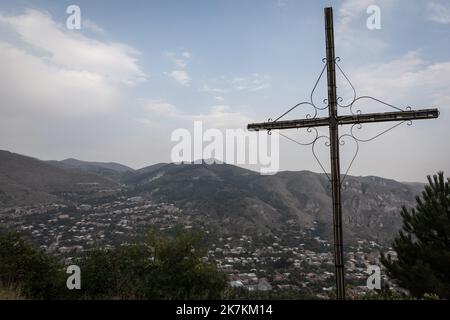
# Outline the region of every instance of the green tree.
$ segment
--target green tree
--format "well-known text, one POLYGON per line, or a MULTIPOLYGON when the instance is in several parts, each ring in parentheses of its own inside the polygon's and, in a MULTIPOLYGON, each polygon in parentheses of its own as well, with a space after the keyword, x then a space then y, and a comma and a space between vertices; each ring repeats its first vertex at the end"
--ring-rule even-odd
POLYGON ((226 277, 217 270, 215 264, 205 260, 206 251, 201 245, 202 236, 177 228, 175 234, 170 238, 150 232, 143 243, 120 246, 109 250, 97 249, 86 253, 74 262, 81 268, 81 290, 67 290, 66 285, 67 276, 63 263, 56 257, 34 247, 15 232, 0 231, 0 295, 13 296, 15 295, 30 299, 219 299, 223 297, 226 287, 226 277))
POLYGON ((89 252, 77 262, 81 270, 81 279, 82 283, 81 296, 79 291, 74 293, 77 297, 95 299, 142 299, 147 297, 147 287, 149 280, 153 275, 153 268, 150 260, 150 252, 146 246, 140 245, 126 245, 110 250, 102 250, 100 249, 89 252))
POLYGON ((44 251, 37 249, 25 240, 16 232, 0 230, 0 284, 4 287, 11 287, 20 288, 21 293, 27 298, 32 299, 54 299, 59 297, 65 288, 65 276, 62 264, 58 259, 45 253, 44 251))
POLYGON ((172 238, 151 233, 146 236, 144 243, 121 246, 111 250, 97 250, 90 252, 78 261, 82 274, 82 297, 98 299, 107 298, 130 299, 217 299, 221 298, 226 286, 226 281, 224 275, 216 270, 216 266, 212 263, 204 261, 205 251, 200 245, 201 235, 187 232, 178 227, 172 238))
POLYGON ((444 173, 440 172, 432 178, 428 176, 428 184, 422 194, 416 198, 416 208, 409 210, 403 206, 401 213, 403 224, 398 236, 393 240, 393 247, 399 258, 394 259, 389 255, 382 254, 381 261, 387 269, 388 275, 402 287, 408 290, 415 297, 422 298, 426 294, 435 294, 442 298, 450 299, 450 185, 450 179, 445 180, 444 173))
POLYGON ((180 227, 176 228, 174 237, 170 238, 164 238, 153 233, 149 233, 146 240, 146 244, 153 249, 154 264, 156 275, 153 284, 157 290, 158 298, 173 299, 221 299, 226 286, 226 282, 225 275, 217 271, 216 265, 205 260, 206 250, 201 244, 202 235, 198 233, 194 233, 185 231, 180 227))

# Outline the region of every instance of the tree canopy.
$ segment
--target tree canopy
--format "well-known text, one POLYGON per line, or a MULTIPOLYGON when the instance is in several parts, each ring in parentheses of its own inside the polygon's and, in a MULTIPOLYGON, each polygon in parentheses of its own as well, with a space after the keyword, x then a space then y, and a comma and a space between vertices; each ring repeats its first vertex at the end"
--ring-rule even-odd
POLYGON ((435 294, 442 298, 450 299, 450 182, 450 178, 444 179, 444 173, 440 172, 432 177, 428 176, 428 183, 421 195, 416 198, 416 207, 410 210, 403 207, 401 213, 403 224, 398 236, 393 240, 393 248, 397 254, 396 260, 389 256, 382 255, 381 261, 387 269, 388 275, 402 287, 408 290, 413 296, 421 298, 426 294, 435 294))
POLYGON ((75 259, 73 263, 79 266, 81 271, 81 290, 68 290, 66 286, 67 274, 62 260, 32 246, 16 232, 0 231, 0 288, 19 288, 22 296, 31 299, 218 299, 222 298, 226 287, 225 275, 218 271, 214 263, 205 258, 206 252, 201 245, 201 235, 193 233, 177 228, 173 236, 164 236, 149 232, 144 241, 133 244, 122 245, 112 249, 98 249, 90 251, 75 259))

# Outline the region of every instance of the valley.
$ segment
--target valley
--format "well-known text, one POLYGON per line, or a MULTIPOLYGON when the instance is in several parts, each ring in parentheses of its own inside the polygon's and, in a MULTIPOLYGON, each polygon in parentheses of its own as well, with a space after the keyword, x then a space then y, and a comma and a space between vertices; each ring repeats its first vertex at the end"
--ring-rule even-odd
MULTIPOLYGON (((326 176, 310 172, 281 172, 272 176, 262 176, 254 172, 226 164, 159 164, 138 170, 107 164, 108 168, 101 168, 102 163, 84 164, 79 161, 48 162, 8 155, 8 159, 20 159, 27 168, 37 168, 24 179, 17 173, 0 169, 3 179, 0 189, 4 199, 0 208, 0 226, 20 231, 45 251, 61 256, 69 263, 74 257, 94 248, 107 248, 139 242, 149 230, 171 234, 177 227, 202 233, 207 253, 204 258, 215 262, 220 270, 226 273, 231 287, 249 292, 293 291, 310 298, 328 298, 333 288, 333 250, 331 229, 330 192, 326 176), (70 174, 71 179, 55 186, 53 175, 48 172, 54 169, 58 173, 70 174), (35 201, 36 193, 42 190, 48 193, 35 201), (42 177, 37 188, 34 175, 42 177), (12 184, 6 177, 20 177, 12 184), (40 172, 41 167, 45 169, 45 174, 40 172)), ((366 292, 367 267, 378 263, 379 251, 390 252, 390 242, 402 222, 398 212, 402 205, 411 206, 422 186, 418 184, 404 184, 391 180, 374 177, 347 177, 343 192, 346 268, 350 293, 359 296, 366 292)))

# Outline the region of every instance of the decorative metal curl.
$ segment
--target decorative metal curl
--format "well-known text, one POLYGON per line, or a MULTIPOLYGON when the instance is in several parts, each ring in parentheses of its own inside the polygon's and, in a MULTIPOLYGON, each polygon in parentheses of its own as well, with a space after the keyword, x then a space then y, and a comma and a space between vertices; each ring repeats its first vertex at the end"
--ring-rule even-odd
POLYGON ((277 132, 279 135, 293 142, 302 146, 308 146, 313 144, 319 139, 319 135, 318 130, 314 127, 309 127, 305 130, 309 133, 310 133, 314 131, 314 137, 312 140, 312 141, 305 143, 306 142, 301 142, 290 137, 286 135, 281 133, 282 132, 277 132))
POLYGON ((394 109, 398 111, 405 111, 410 110, 410 107, 405 109, 402 109, 391 104, 383 101, 379 99, 369 96, 360 96, 353 100, 351 104, 349 105, 350 109, 350 111, 353 115, 357 115, 362 114, 362 113, 361 109, 357 109, 356 112, 353 110, 354 105, 357 101, 365 99, 372 100, 394 109))
POLYGON ((405 123, 409 126, 413 125, 411 120, 405 120, 399 122, 385 130, 369 138, 365 139, 359 137, 355 134, 354 129, 361 130, 362 128, 362 123, 357 123, 353 124, 350 128, 350 133, 344 134, 340 136, 338 140, 340 145, 345 145, 345 141, 343 139, 347 137, 353 139, 356 145, 355 153, 348 167, 347 168, 341 181, 341 185, 347 176, 349 171, 351 168, 359 152, 359 142, 368 142, 373 140, 390 131, 404 123, 405 123))
POLYGON ((342 69, 337 62, 340 62, 340 57, 337 57, 335 60, 335 64, 340 72, 344 77, 345 78, 352 89, 353 93, 353 98, 351 102, 349 104, 345 105, 340 104, 343 100, 343 98, 339 96, 337 99, 337 105, 342 108, 347 108, 351 106, 355 101, 357 97, 356 89, 355 88, 352 83, 342 69))
MULTIPOLYGON (((309 119, 313 119, 317 117, 318 113, 318 111, 324 110, 328 107, 328 103, 326 99, 322 100, 325 105, 324 107, 318 107, 314 101, 314 94, 319 83, 325 71, 327 66, 325 64, 322 69, 316 81, 310 94, 310 101, 305 101, 297 103, 297 104, 290 108, 285 112, 275 119, 274 121, 277 121, 281 119, 288 114, 299 107, 305 106, 309 106, 313 108, 313 112, 312 114, 310 113, 306 114, 306 118, 309 119)), ((326 61, 325 57, 322 61, 325 63, 326 61)))
POLYGON ((312 106, 314 111, 314 115, 312 117, 310 113, 309 112, 306 116, 306 118, 310 119, 312 118, 316 118, 317 114, 317 109, 318 109, 313 103, 307 102, 301 102, 297 104, 284 113, 274 120, 274 122, 278 121, 279 120, 289 113, 295 109, 300 106, 307 105, 312 106))
POLYGON ((323 135, 319 135, 318 130, 314 127, 307 127, 307 132, 311 133, 314 129, 315 136, 314 138, 311 142, 305 143, 301 142, 290 137, 278 131, 276 131, 279 135, 299 145, 304 146, 311 146, 312 152, 315 159, 324 173, 330 181, 332 180, 326 171, 322 163, 319 159, 317 155, 315 150, 316 144, 319 140, 323 139, 327 139, 324 143, 325 146, 328 147, 330 146, 330 140, 328 136, 323 135))
POLYGON ((314 86, 311 92, 310 97, 311 104, 316 108, 316 113, 317 115, 317 110, 323 110, 327 108, 328 108, 328 103, 327 99, 324 99, 323 102, 325 105, 326 106, 321 108, 316 106, 313 99, 314 93, 317 87, 319 82, 323 75, 323 74, 327 67, 327 65, 325 64, 317 80, 316 81, 314 86))
MULTIPOLYGON (((268 131, 267 129, 267 133, 269 136, 272 135, 272 132, 270 128, 268 131)), ((272 118, 268 118, 267 122, 272 122, 272 118)))
POLYGON ((406 122, 409 125, 413 124, 411 120, 405 120, 399 122, 385 130, 381 132, 370 138, 366 139, 358 138, 355 134, 353 130, 354 130, 356 126, 357 131, 362 129, 362 124, 360 123, 356 123, 351 126, 350 130, 350 134, 356 141, 361 142, 368 142, 373 140, 388 132, 406 122))
POLYGON ((346 80, 350 86, 353 92, 353 97, 350 103, 346 104, 342 104, 343 98, 339 96, 337 99, 337 105, 342 108, 349 108, 352 115, 358 115, 363 113, 359 108, 355 112, 353 109, 356 102, 363 99, 367 99, 375 101, 389 107, 398 111, 404 111, 411 110, 411 107, 409 106, 404 109, 398 107, 386 102, 371 96, 364 95, 358 97, 356 90, 349 78, 337 62, 340 62, 340 57, 336 57, 335 64, 340 72, 346 80))
POLYGON ((345 135, 341 135, 338 140, 340 145, 345 145, 345 141, 344 138, 348 137, 352 139, 355 143, 356 147, 355 154, 354 154, 350 163, 347 168, 341 181, 341 186, 347 176, 349 171, 353 164, 359 152, 359 144, 357 139, 351 134, 343 134, 345 135))
POLYGON ((328 136, 322 135, 316 139, 312 145, 312 152, 314 157, 324 173, 327 177, 330 182, 331 182, 331 178, 330 177, 326 171, 323 165, 319 159, 315 152, 315 147, 316 143, 318 140, 323 138, 329 140, 324 142, 325 146, 329 147, 330 145, 330 140, 328 136))

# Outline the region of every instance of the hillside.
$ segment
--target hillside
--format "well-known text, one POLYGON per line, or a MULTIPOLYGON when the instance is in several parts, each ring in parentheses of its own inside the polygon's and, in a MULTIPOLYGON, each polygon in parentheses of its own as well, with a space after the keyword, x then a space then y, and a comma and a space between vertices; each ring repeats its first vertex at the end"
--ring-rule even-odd
MULTIPOLYGON (((0 151, 0 202, 3 206, 30 204, 68 199, 79 203, 88 196, 105 195, 113 195, 108 201, 114 200, 114 191, 121 187, 128 197, 141 196, 160 202, 172 203, 181 208, 188 214, 200 215, 214 231, 226 234, 268 234, 280 231, 287 226, 301 229, 314 228, 319 236, 331 239, 332 232, 331 189, 326 175, 305 171, 294 172, 286 171, 267 176, 229 164, 170 164, 162 163, 135 170, 119 164, 108 164, 82 161, 70 159, 59 162, 45 162, 32 158, 4 151, 0 151)), ((404 205, 411 207, 415 204, 415 197, 424 186, 420 183, 401 183, 393 180, 376 177, 357 177, 347 176, 342 189, 344 231, 348 239, 366 238, 382 242, 389 241, 401 226, 400 208, 404 205)))
POLYGON ((13 153, 6 151, 0 151, 0 204, 4 205, 12 205, 33 204, 43 202, 55 201, 61 198, 69 196, 85 195, 97 191, 116 189, 117 184, 96 174, 89 173, 73 168, 65 168, 53 165, 43 161, 34 158, 13 153))
POLYGON ((60 161, 51 160, 47 162, 53 165, 63 168, 75 168, 87 172, 93 173, 110 179, 117 182, 121 181, 124 174, 135 171, 133 169, 124 165, 118 163, 112 162, 97 162, 83 161, 71 158, 60 161))
MULTIPOLYGON (((207 214, 212 219, 222 232, 229 233, 237 232, 266 233, 274 229, 279 229, 288 223, 295 223, 301 228, 317 227, 319 234, 328 238, 332 236, 331 190, 326 175, 306 171, 294 172, 280 172, 271 176, 262 176, 255 172, 225 164, 185 164, 179 165, 169 164, 151 172, 136 175, 127 181, 135 194, 146 194, 159 201, 172 202, 179 206, 207 214)), ((401 220, 399 212, 402 205, 410 206, 414 205, 415 197, 422 189, 422 184, 403 184, 393 180, 374 177, 355 177, 349 176, 344 183, 342 194, 343 198, 343 219, 346 236, 351 238, 363 235, 367 238, 377 240, 390 239, 400 226, 401 220)))

